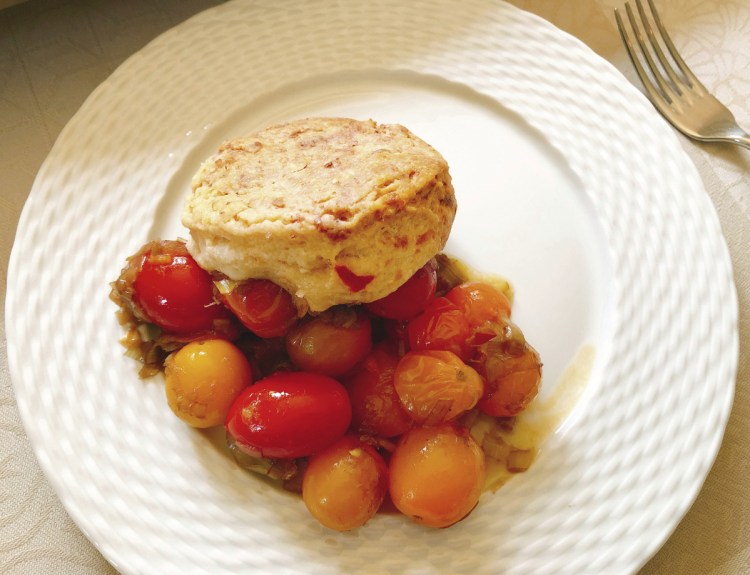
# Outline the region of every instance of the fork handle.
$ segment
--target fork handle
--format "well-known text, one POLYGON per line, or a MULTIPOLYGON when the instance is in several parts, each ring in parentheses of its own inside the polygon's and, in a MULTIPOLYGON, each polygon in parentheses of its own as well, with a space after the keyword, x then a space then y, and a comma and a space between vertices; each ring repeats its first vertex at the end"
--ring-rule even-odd
POLYGON ((750 135, 743 133, 743 134, 736 136, 733 140, 735 143, 750 150, 750 135))

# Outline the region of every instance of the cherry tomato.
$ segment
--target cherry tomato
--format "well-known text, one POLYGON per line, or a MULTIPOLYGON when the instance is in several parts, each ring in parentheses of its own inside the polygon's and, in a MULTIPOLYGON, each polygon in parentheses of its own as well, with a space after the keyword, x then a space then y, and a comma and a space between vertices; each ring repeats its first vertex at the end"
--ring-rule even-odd
POLYGON ((381 299, 366 304, 367 309, 373 314, 384 318, 398 320, 409 320, 423 311, 434 297, 437 283, 437 264, 433 258, 395 291, 381 299))
POLYGON ((420 424, 435 425, 452 419, 474 407, 483 395, 484 386, 480 375, 453 353, 449 351, 422 351, 407 353, 398 363, 393 378, 394 386, 402 404, 411 417, 420 424))
POLYGON ((223 423, 231 405, 238 394, 246 387, 252 383, 252 373, 248 361, 239 349, 230 342, 220 339, 209 339, 190 342, 177 351, 169 355, 165 362, 165 389, 169 406, 178 417, 193 427, 202 428, 212 427, 223 423))
POLYGON ((370 446, 353 436, 344 436, 335 443, 310 457, 302 482, 302 495, 304 503, 312 515, 326 527, 339 531, 347 531, 364 525, 378 510, 382 503, 388 487, 386 464, 381 455, 370 446))
POLYGON ((331 444, 345 433, 351 423, 351 406, 346 389, 334 379, 323 375, 301 372, 278 372, 247 388, 236 398, 229 411, 225 424, 227 431, 235 441, 237 446, 250 455, 272 458, 292 458, 305 457, 331 444))
POLYGON ((239 282, 227 293, 222 294, 222 299, 227 307, 235 314, 243 325, 259 336, 265 338, 284 336, 297 319, 297 311, 293 303, 291 295, 285 290, 271 281, 262 279, 251 279, 239 282))
POLYGON ((329 309, 319 315, 297 324, 288 333, 286 339, 286 350, 294 365, 303 370, 333 376, 339 376, 349 371, 366 356, 372 347, 371 324, 369 316, 359 308, 341 306, 329 309))
POLYGON ((134 263, 141 266, 133 282, 133 301, 148 321, 156 325, 166 332, 182 335, 206 333, 215 330, 217 323, 231 321, 231 314, 214 299, 213 283, 210 274, 198 266, 182 242, 175 241, 151 242, 147 249, 139 254, 139 261, 134 263))
POLYGON ((362 363, 359 369, 346 383, 352 406, 352 427, 361 433, 382 437, 393 437, 406 431, 412 424, 412 420, 403 408, 395 389, 393 377, 400 358, 387 341, 374 349, 362 363))
POLYGON ((479 409, 489 415, 499 417, 510 417, 516 415, 525 409, 538 393, 541 381, 541 363, 538 353, 526 343, 520 351, 515 350, 511 353, 496 346, 488 345, 489 351, 480 366, 486 382, 486 395, 478 404, 479 409))
POLYGON ((433 300, 424 312, 410 321, 407 329, 411 351, 430 350, 438 350, 451 351, 464 360, 468 360, 471 354, 471 349, 468 342, 472 334, 472 330, 461 309, 445 297, 438 297, 433 300))
POLYGON ((434 527, 446 527, 464 518, 476 505, 483 489, 486 474, 484 453, 466 429, 452 423, 445 423, 435 427, 417 427, 405 433, 401 438, 390 458, 389 469, 389 491, 392 500, 397 509, 418 523, 434 527))
POLYGON ((470 326, 475 328, 489 321, 495 321, 499 318, 511 317, 511 304, 506 295, 489 284, 478 282, 467 282, 454 287, 444 296, 458 306, 463 312, 470 326))

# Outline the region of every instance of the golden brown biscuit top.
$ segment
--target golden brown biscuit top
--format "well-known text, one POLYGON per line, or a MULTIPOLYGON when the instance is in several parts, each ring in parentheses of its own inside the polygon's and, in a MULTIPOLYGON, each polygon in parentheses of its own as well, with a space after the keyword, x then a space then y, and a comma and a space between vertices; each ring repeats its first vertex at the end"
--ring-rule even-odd
POLYGON ((333 239, 339 236, 344 237, 366 217, 378 219, 383 210, 398 210, 411 200, 405 193, 426 188, 435 175, 447 170, 446 162, 437 151, 400 125, 385 125, 342 118, 311 118, 269 127, 248 137, 237 139, 223 145, 217 154, 205 162, 193 180, 193 192, 182 217, 187 227, 240 236, 251 233, 255 224, 273 222, 315 227, 333 239))

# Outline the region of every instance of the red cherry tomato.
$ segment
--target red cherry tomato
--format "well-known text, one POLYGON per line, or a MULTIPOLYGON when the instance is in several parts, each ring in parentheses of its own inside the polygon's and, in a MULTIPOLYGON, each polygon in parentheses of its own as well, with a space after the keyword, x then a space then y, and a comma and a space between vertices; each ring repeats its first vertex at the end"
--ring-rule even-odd
POLYGON ((251 455, 270 458, 291 458, 306 457, 333 443, 347 431, 351 421, 351 406, 346 389, 334 379, 322 375, 302 372, 278 372, 247 388, 236 398, 229 410, 225 425, 227 431, 236 442, 237 447, 251 455))
POLYGON ((360 309, 345 307, 337 307, 328 310, 319 315, 295 325, 288 333, 286 339, 286 347, 289 357, 295 366, 302 370, 332 376, 342 375, 354 368, 367 354, 372 347, 371 324, 369 316, 360 309))
POLYGON ((351 399, 353 416, 352 425, 358 432, 379 437, 393 437, 401 434, 411 427, 412 420, 403 408, 401 402, 394 386, 394 374, 400 358, 388 342, 384 342, 373 350, 362 363, 355 374, 345 383, 351 399))
POLYGON ((509 318, 511 314, 511 304, 506 295, 489 284, 478 282, 468 282, 456 286, 447 293, 445 297, 458 306, 464 313, 471 327, 478 327, 488 321, 496 321, 500 318, 509 318))
POLYGON ((174 241, 156 242, 140 255, 140 267, 133 284, 133 301, 148 321, 156 325, 166 332, 179 335, 197 334, 214 330, 216 322, 231 322, 231 314, 215 300, 212 279, 209 273, 198 266, 182 242, 174 241))
POLYGON ((472 329, 461 309, 445 297, 440 297, 434 299, 424 312, 410 321, 407 329, 409 338, 410 350, 415 351, 430 350, 451 351, 464 361, 468 360, 471 355, 471 350, 468 341, 472 334, 472 329))
POLYGON ((433 258, 420 269, 409 279, 395 291, 385 297, 365 305, 372 314, 388 319, 401 320, 408 320, 416 316, 424 310, 435 295, 437 280, 437 264, 433 258))
POLYGON ((288 292, 276 284, 268 280, 260 279, 250 279, 238 283, 227 293, 221 295, 225 304, 238 318, 242 324, 259 336, 265 338, 284 336, 297 319, 297 311, 288 292))

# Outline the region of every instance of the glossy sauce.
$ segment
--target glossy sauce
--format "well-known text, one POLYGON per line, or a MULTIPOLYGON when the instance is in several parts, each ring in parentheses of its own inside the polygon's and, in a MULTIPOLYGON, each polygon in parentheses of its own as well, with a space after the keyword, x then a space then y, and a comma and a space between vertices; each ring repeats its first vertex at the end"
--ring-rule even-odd
POLYGON ((516 417, 505 420, 498 420, 481 415, 471 423, 471 432, 486 452, 487 477, 485 484, 485 490, 495 491, 525 468, 514 468, 514 462, 527 468, 542 448, 544 441, 557 431, 576 406, 589 381, 596 353, 596 349, 591 345, 582 345, 571 362, 563 373, 553 392, 545 398, 537 398, 531 402, 527 409, 516 417))

